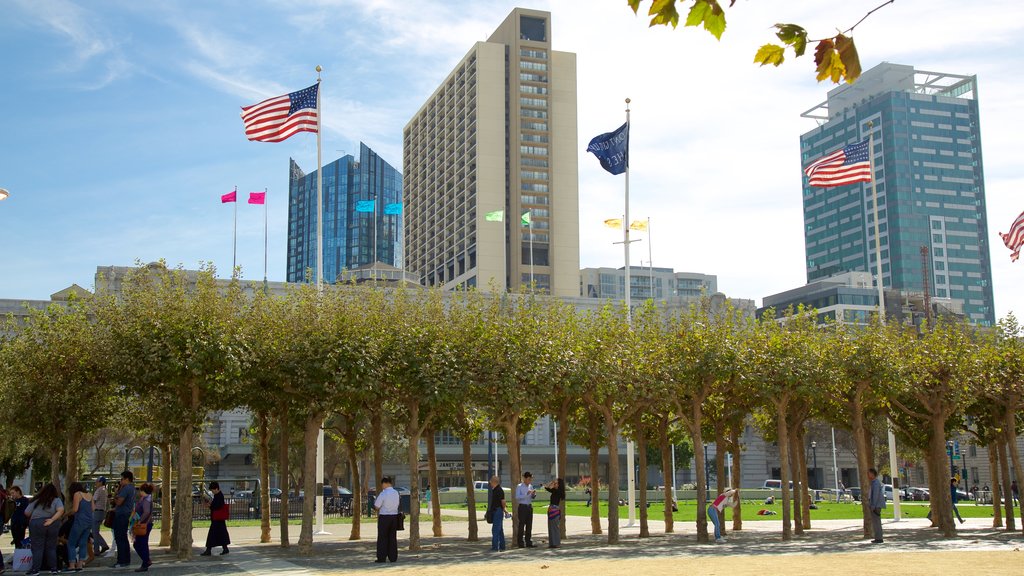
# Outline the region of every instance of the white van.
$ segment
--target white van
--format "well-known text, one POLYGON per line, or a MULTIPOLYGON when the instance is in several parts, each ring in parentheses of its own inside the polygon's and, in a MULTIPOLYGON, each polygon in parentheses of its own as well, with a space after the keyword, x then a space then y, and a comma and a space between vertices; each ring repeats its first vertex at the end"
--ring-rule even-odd
POLYGON ((473 486, 473 490, 488 490, 490 487, 489 482, 485 481, 474 481, 473 486))
MULTIPOLYGON (((768 479, 764 481, 763 488, 766 489, 781 490, 781 479, 768 479)), ((789 480, 789 487, 791 491, 793 488, 793 482, 789 480)))

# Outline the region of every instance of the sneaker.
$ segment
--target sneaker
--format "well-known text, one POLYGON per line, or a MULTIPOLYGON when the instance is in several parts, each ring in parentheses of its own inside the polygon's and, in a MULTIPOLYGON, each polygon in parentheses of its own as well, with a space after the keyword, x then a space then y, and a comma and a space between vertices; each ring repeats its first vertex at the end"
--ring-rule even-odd
POLYGON ((727 541, 724 537, 720 537, 720 538, 715 539, 715 543, 721 544, 723 543, 727 543, 727 541))
POLYGON ((26 576, 37 576, 41 573, 39 571, 35 570, 28 570, 30 571, 26 572, 26 576))

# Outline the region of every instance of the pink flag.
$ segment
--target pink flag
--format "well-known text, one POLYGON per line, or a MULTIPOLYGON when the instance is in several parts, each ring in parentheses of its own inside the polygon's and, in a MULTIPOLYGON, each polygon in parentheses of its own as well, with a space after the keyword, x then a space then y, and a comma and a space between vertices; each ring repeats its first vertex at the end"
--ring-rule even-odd
POLYGON ((266 192, 250 192, 248 202, 250 204, 258 204, 260 205, 265 204, 265 200, 266 192))
POLYGON ((228 193, 221 196, 222 203, 229 203, 236 202, 236 190, 228 193))

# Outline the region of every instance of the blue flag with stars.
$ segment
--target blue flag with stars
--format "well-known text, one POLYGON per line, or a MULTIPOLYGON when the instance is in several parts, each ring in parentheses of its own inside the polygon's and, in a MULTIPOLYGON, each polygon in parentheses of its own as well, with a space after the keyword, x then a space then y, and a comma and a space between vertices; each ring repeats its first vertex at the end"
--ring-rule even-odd
POLYGON ((628 143, 629 139, 628 128, 628 123, 624 123, 621 127, 612 132, 602 134, 592 139, 588 145, 587 152, 593 153, 599 160, 602 167, 610 173, 616 175, 624 173, 628 166, 628 143))

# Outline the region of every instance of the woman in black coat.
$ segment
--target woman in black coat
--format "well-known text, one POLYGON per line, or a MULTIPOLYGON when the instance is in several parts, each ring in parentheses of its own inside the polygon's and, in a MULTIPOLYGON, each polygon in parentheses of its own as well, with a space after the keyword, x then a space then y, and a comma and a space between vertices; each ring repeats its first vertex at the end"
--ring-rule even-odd
POLYGON ((206 550, 200 555, 207 556, 211 555, 211 548, 221 545, 222 549, 221 555, 229 553, 228 546, 230 543, 230 537, 226 525, 226 514, 228 506, 225 501, 224 496, 220 489, 218 482, 211 482, 209 488, 214 496, 210 503, 211 517, 211 524, 206 543, 206 550), (224 514, 225 518, 215 519, 214 518, 224 514))

